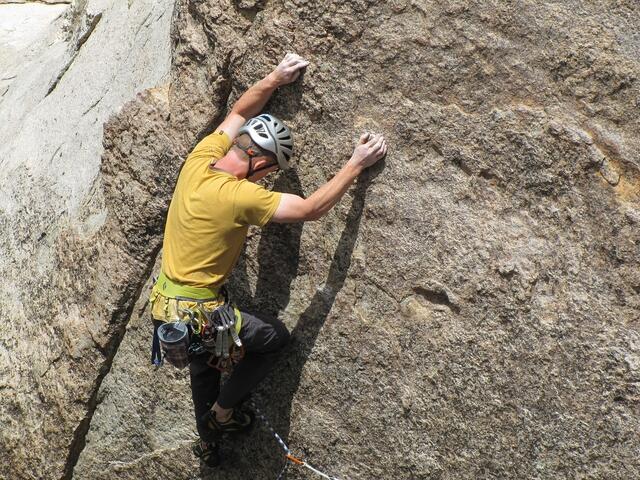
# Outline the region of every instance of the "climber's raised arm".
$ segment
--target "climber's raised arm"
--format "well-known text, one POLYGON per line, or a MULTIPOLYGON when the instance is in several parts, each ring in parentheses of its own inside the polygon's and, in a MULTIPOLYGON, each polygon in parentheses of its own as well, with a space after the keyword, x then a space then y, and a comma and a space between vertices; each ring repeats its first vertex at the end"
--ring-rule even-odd
POLYGON ((235 103, 231 111, 222 123, 218 128, 228 134, 230 138, 235 138, 239 130, 248 119, 259 114, 275 90, 279 87, 294 82, 299 76, 302 70, 310 63, 297 54, 289 53, 272 72, 249 88, 235 103))
POLYGON ((278 223, 289 223, 303 221, 317 220, 328 212, 341 198, 362 171, 384 157, 387 151, 386 141, 382 135, 363 134, 350 159, 338 173, 328 182, 317 190, 310 196, 305 199, 296 195, 288 194, 283 194, 278 207, 271 220, 278 223))

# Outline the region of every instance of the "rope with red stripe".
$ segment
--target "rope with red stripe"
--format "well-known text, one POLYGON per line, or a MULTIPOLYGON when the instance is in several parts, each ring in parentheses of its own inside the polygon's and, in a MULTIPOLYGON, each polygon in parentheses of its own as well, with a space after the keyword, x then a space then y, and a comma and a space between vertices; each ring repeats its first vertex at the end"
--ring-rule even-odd
POLYGON ((282 480, 290 463, 290 462, 308 469, 320 476, 328 480, 341 480, 337 477, 331 476, 313 467, 305 461, 294 456, 288 446, 280 436, 274 429, 269 421, 257 406, 252 397, 248 402, 269 432, 273 435, 276 440, 285 452, 286 461, 282 471, 281 471, 276 480, 282 480))

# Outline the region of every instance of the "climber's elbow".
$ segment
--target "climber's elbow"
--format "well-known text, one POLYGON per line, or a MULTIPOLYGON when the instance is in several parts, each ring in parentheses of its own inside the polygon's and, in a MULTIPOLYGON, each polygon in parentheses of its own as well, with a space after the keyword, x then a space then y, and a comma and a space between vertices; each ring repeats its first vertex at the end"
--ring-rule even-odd
POLYGON ((277 223, 291 223, 317 220, 322 217, 323 213, 317 206, 315 202, 310 199, 305 199, 297 195, 283 193, 278 207, 271 220, 277 223))

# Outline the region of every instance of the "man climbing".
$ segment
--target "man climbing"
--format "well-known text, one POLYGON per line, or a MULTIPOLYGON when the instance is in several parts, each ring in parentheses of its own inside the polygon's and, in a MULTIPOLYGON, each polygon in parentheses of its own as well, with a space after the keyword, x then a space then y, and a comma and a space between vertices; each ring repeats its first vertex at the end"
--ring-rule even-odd
MULTIPOLYGON (((319 219, 335 205, 362 171, 386 155, 387 143, 381 135, 363 134, 351 157, 335 176, 306 199, 295 195, 268 191, 255 183, 270 172, 288 168, 293 149, 292 133, 280 120, 270 115, 258 115, 274 91, 279 87, 294 82, 309 62, 294 54, 287 54, 275 70, 247 90, 234 105, 230 113, 214 132, 199 142, 187 158, 179 176, 168 213, 163 244, 162 270, 151 295, 152 313, 156 329, 165 322, 184 320, 185 312, 202 311, 207 318, 225 302, 221 289, 239 257, 250 225, 263 226, 269 222, 297 222, 319 219)), ((221 352, 202 349, 189 351, 191 387, 199 438, 193 452, 210 467, 219 464, 218 444, 222 434, 242 432, 250 428, 254 414, 241 404, 251 391, 266 375, 273 364, 277 353, 287 342, 289 334, 282 322, 274 319, 260 319, 247 313, 236 311, 235 321, 230 321, 231 314, 222 322, 234 335, 238 345, 231 344, 235 365, 226 383, 220 389, 221 352)), ((206 330, 202 326, 201 334, 203 345, 206 330)))

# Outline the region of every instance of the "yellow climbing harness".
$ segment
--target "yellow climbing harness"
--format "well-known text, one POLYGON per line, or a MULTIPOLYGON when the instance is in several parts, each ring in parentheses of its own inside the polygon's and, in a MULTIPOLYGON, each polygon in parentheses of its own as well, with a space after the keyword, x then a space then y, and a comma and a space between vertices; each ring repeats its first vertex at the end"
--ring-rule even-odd
POLYGON ((206 288, 183 285, 170 279, 162 271, 155 283, 150 296, 152 319, 175 325, 175 329, 167 325, 160 327, 156 325, 152 350, 152 363, 157 366, 161 365, 163 357, 179 368, 186 366, 190 357, 208 352, 213 354, 208 362, 212 367, 228 372, 244 355, 244 349, 239 337, 242 326, 242 316, 236 306, 228 304, 226 296, 219 288, 206 288), (188 335, 186 344, 172 344, 167 337, 160 338, 164 332, 175 335, 181 323, 189 326, 192 335, 188 335))
MULTIPOLYGON (((201 310, 212 311, 224 304, 225 300, 219 288, 205 288, 179 284, 168 278, 162 271, 153 287, 150 297, 151 314, 154 319, 166 322, 184 321, 187 314, 181 310, 198 310, 197 319, 200 328, 204 321, 201 310)), ((199 327, 194 325, 194 332, 199 333, 199 327)))
POLYGON ((171 297, 186 297, 200 300, 215 299, 220 296, 220 289, 215 287, 196 287, 182 284, 175 282, 167 277, 163 272, 161 272, 154 286, 154 291, 156 291, 164 296, 171 297))

